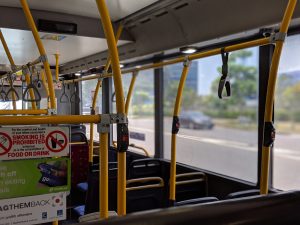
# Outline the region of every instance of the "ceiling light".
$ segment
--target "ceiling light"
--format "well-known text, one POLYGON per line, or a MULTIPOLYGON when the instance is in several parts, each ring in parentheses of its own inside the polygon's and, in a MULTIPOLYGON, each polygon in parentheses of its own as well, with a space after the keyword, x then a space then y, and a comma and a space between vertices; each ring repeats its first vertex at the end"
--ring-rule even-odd
POLYGON ((75 76, 81 76, 81 73, 77 72, 76 74, 75 72, 75 76))
POLYGON ((120 68, 124 68, 125 65, 124 64, 120 64, 120 68))
POLYGON ((141 68, 141 65, 137 65, 136 67, 137 69, 141 68))
POLYGON ((179 49, 181 53, 186 54, 191 54, 196 52, 197 50, 197 48, 192 46, 184 46, 186 47, 182 47, 179 49))

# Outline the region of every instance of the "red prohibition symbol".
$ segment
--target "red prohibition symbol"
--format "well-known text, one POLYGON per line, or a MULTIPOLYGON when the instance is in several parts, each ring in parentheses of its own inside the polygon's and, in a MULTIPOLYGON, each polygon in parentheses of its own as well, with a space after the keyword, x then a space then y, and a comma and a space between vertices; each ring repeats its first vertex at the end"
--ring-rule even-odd
POLYGON ((4 155, 10 151, 12 147, 12 140, 8 134, 1 132, 0 133, 0 156, 3 155, 4 155))
POLYGON ((60 152, 63 150, 64 150, 68 143, 67 136, 61 131, 53 131, 49 133, 46 138, 46 147, 52 152, 56 152, 54 153, 60 152))

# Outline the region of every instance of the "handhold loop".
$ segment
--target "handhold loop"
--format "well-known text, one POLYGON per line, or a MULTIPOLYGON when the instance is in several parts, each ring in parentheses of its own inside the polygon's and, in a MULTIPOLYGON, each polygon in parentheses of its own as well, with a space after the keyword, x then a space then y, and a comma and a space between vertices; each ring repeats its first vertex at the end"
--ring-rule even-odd
POLYGON ((5 96, 5 100, 8 101, 17 101, 19 100, 19 96, 13 85, 14 82, 16 78, 15 79, 15 75, 12 74, 8 76, 8 78, 10 81, 10 87, 5 96), (10 93, 12 97, 14 94, 15 98, 11 98, 10 100, 10 93))
POLYGON ((228 65, 229 53, 224 51, 226 50, 223 48, 221 49, 222 63, 223 63, 222 68, 222 75, 219 82, 218 92, 218 96, 220 99, 227 98, 231 96, 231 86, 230 81, 228 75, 228 65), (224 97, 223 93, 225 87, 226 91, 226 95, 224 97))
POLYGON ((30 74, 30 82, 27 86, 24 92, 23 91, 23 95, 22 97, 23 101, 28 102, 37 102, 41 101, 41 96, 36 86, 34 85, 32 77, 32 74, 28 66, 28 70, 30 74), (34 98, 31 98, 30 95, 30 90, 32 90, 34 94, 34 98))
POLYGON ((80 99, 78 90, 76 85, 74 85, 74 91, 70 98, 70 102, 73 103, 78 104, 76 103, 80 103, 81 99, 80 99))
POLYGON ((65 90, 66 88, 64 80, 62 81, 63 91, 63 92, 60 98, 60 103, 69 103, 70 99, 69 101, 69 97, 66 93, 65 90))
POLYGON ((1 81, 1 85, 0 98, 0 102, 6 102, 6 93, 4 89, 4 82, 2 78, 1 81))

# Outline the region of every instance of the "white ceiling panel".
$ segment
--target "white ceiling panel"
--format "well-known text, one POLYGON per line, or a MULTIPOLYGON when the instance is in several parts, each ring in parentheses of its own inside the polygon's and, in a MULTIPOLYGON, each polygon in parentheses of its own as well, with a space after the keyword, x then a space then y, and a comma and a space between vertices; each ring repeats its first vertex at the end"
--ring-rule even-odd
MULTIPOLYGON (((43 10, 52 12, 56 12, 69 14, 90 17, 95 18, 99 18, 99 13, 96 5, 95 0, 28 0, 28 3, 31 9, 43 10)), ((107 4, 110 11, 110 14, 113 21, 119 20, 159 0, 106 0, 107 4)), ((19 7, 21 6, 19 0, 0 0, 0 6, 19 7)))
MULTIPOLYGON (((60 64, 68 62, 103 51, 107 49, 106 39, 66 35, 60 36, 63 39, 59 41, 44 39, 42 41, 46 50, 50 64, 55 66, 55 61, 54 54, 56 53, 60 54, 60 64)), ((39 54, 31 32, 27 31, 11 29, 1 29, 5 38, 11 53, 16 65, 23 65, 39 57, 39 54)), ((7 58, 2 45, 0 43, 0 64, 5 65, 10 64, 7 58)), ((40 37, 47 37, 54 35, 40 32, 40 37)), ((127 41, 119 41, 118 44, 121 45, 127 43, 127 41)))

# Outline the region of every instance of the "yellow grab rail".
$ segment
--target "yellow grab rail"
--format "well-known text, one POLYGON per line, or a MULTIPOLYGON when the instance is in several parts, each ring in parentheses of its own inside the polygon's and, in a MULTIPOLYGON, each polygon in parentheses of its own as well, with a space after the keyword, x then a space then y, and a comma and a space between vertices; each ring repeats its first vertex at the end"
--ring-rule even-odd
MULTIPOLYGON (((93 144, 94 126, 94 124, 90 124, 90 138, 89 155, 89 163, 91 164, 93 161, 93 148, 94 150, 93 144)), ((96 86, 93 100, 92 105, 92 110, 94 111, 96 106, 98 94, 101 86, 102 86, 102 79, 98 79, 97 85, 96 86)), ((123 28, 123 27, 121 24, 118 28, 116 36, 116 41, 117 43, 121 35, 123 28)), ((111 62, 111 58, 109 55, 104 69, 104 71, 106 74, 110 66, 111 62)))
POLYGON ((23 117, 17 116, 13 116, 9 117, 9 119, 5 116, 0 117, 0 124, 3 125, 29 125, 50 124, 70 124, 91 123, 99 123, 101 120, 101 115, 57 115, 53 116, 21 116, 23 117))
POLYGON ((170 186, 169 195, 170 205, 174 205, 176 198, 176 143, 177 133, 179 129, 179 123, 178 117, 180 112, 181 101, 182 101, 183 90, 188 73, 189 69, 189 64, 190 64, 188 59, 187 58, 184 64, 181 76, 179 83, 176 99, 174 108, 173 117, 172 133, 171 140, 171 150, 170 181, 170 186), (174 127, 174 126, 178 126, 178 127, 174 127))
MULTIPOLYGON (((0 38, 4 49, 8 59, 12 68, 13 71, 16 66, 13 59, 8 47, 7 43, 6 42, 2 32, 0 28, 0 38)), ((15 111, 16 109, 16 97, 14 92, 12 92, 13 108, 15 111)), ((9 80, 10 84, 11 85, 12 85, 11 82, 13 81, 9 80)))
MULTIPOLYGON (((29 73, 29 69, 28 67, 26 74, 25 72, 25 77, 26 83, 28 86, 31 82, 31 79, 29 73)), ((35 99, 35 96, 34 92, 32 88, 29 89, 29 94, 31 99, 35 99)), ((34 110, 38 109, 37 108, 36 102, 32 101, 31 103, 33 111, 34 110)))
POLYGON ((39 109, 37 110, 0 110, 0 115, 39 115, 46 114, 44 115, 48 114, 48 110, 46 109, 39 109))
POLYGON ((49 95, 49 91, 48 84, 46 80, 44 70, 41 70, 40 74, 41 76, 42 82, 46 92, 47 102, 47 107, 50 108, 49 95))
POLYGON ((138 73, 135 70, 132 74, 132 76, 130 84, 128 91, 128 92, 125 105, 125 112, 128 116, 128 112, 131 99, 135 83, 138 73))
MULTIPOLYGON (((121 113, 124 114, 125 112, 124 95, 123 90, 121 73, 119 60, 118 51, 113 30, 109 14, 108 9, 104 0, 96 0, 97 5, 100 15, 103 28, 107 41, 109 53, 111 57, 111 63, 112 67, 114 84, 116 92, 116 100, 117 98, 116 105, 117 113, 121 113)), ((118 201, 118 215, 126 215, 126 152, 118 152, 118 185, 117 189, 118 201)), ((104 178, 105 182, 100 185, 108 185, 108 177, 104 178)), ((107 212, 101 212, 100 215, 107 215, 107 212)), ((106 209, 99 209, 104 211, 106 209)))
MULTIPOLYGON (((274 99, 274 95, 276 84, 278 68, 282 49, 283 45, 283 40, 278 39, 280 40, 276 40, 276 44, 272 59, 269 75, 265 109, 264 120, 264 134, 266 131, 266 124, 272 124, 273 106, 274 99)), ((270 155, 271 146, 267 144, 263 144, 262 149, 261 173, 260 182, 260 194, 268 194, 269 173, 270 155)), ((281 25, 279 32, 280 33, 285 35, 287 33, 290 22, 298 0, 289 0, 281 25)), ((274 135, 271 132, 270 135, 274 135)), ((273 138, 275 137, 270 137, 273 138)))
POLYGON ((55 93, 53 83, 52 73, 51 72, 49 62, 48 63, 46 52, 43 45, 39 35, 34 21, 29 8, 28 5, 27 0, 20 0, 27 22, 31 30, 38 48, 39 52, 43 62, 45 72, 47 77, 49 89, 50 97, 50 101, 51 109, 56 109, 55 93))
POLYGON ((56 82, 59 82, 59 54, 54 54, 55 58, 55 74, 56 82))
POLYGON ((149 153, 144 147, 138 146, 135 144, 131 143, 130 145, 129 143, 129 147, 130 147, 143 151, 147 157, 150 157, 150 154, 149 153))
POLYGON ((99 179, 99 184, 100 196, 99 194, 100 200, 100 205, 99 203, 100 209, 100 218, 107 218, 108 216, 108 166, 108 133, 100 133, 99 138, 99 143, 101 143, 99 149, 99 170, 101 171, 99 179))

